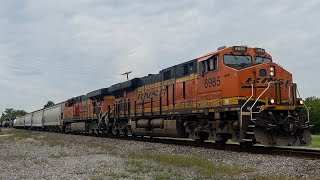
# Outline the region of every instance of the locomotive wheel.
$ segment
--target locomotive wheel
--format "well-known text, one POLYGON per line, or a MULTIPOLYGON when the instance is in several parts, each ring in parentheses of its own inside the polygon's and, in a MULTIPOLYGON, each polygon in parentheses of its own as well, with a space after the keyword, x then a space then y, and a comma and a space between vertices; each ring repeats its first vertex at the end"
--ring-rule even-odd
POLYGON ((112 135, 117 137, 121 135, 120 134, 119 130, 115 129, 112 130, 112 135))
POLYGON ((225 145, 228 140, 226 139, 222 139, 224 140, 215 141, 216 144, 220 146, 223 145, 225 145))
POLYGON ((249 148, 253 146, 253 142, 240 142, 240 147, 243 148, 249 148))
POLYGON ((196 139, 194 140, 196 144, 200 144, 204 143, 204 139, 196 139))

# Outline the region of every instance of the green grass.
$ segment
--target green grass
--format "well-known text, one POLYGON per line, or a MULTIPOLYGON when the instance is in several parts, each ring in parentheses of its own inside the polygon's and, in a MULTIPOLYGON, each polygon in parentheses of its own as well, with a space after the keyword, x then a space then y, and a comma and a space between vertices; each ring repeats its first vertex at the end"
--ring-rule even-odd
POLYGON ((131 162, 127 162, 126 171, 131 173, 132 174, 144 174, 149 173, 157 169, 154 168, 154 167, 148 164, 143 163, 145 162, 137 161, 129 161, 131 162))
POLYGON ((113 178, 111 179, 124 179, 129 177, 129 174, 124 172, 120 173, 117 173, 111 172, 106 175, 113 178))
POLYGON ((169 180, 170 178, 170 174, 156 174, 154 177, 155 180, 169 180))
POLYGON ((31 136, 30 132, 17 130, 5 130, 7 131, 2 131, 2 135, 8 135, 10 136, 1 137, 0 140, 0 144, 3 143, 11 142, 14 141, 21 140, 29 138, 32 138, 32 134, 31 136))
POLYGON ((320 148, 320 135, 312 135, 312 142, 310 146, 309 144, 309 147, 318 148, 320 148))
POLYGON ((63 142, 63 141, 51 138, 42 138, 41 140, 47 143, 49 147, 61 146, 61 147, 65 146, 65 142, 63 142))
POLYGON ((50 153, 49 158, 56 158, 54 159, 65 157, 72 156, 66 153, 61 151, 62 152, 60 152, 56 154, 51 154, 50 153))
POLYGON ((165 165, 169 165, 179 167, 187 167, 196 168, 198 169, 200 174, 207 176, 213 176, 219 174, 227 175, 232 177, 238 174, 243 173, 248 173, 253 171, 252 169, 243 167, 244 166, 238 165, 227 165, 215 164, 203 158, 194 156, 188 157, 177 155, 164 154, 156 153, 145 152, 143 153, 129 153, 129 158, 140 159, 149 159, 161 164, 165 165))
POLYGON ((90 177, 90 180, 103 180, 103 178, 98 176, 94 176, 90 177))

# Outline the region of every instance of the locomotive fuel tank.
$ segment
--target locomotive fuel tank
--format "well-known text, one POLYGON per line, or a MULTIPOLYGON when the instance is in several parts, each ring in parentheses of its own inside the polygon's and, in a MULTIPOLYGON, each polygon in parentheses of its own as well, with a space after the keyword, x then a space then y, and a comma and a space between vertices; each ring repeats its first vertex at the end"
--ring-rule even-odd
POLYGON ((140 128, 146 128, 150 126, 150 120, 148 119, 139 119, 137 122, 137 127, 140 128))
POLYGON ((150 122, 151 127, 156 128, 163 128, 164 126, 164 119, 162 118, 158 119, 152 119, 150 122))

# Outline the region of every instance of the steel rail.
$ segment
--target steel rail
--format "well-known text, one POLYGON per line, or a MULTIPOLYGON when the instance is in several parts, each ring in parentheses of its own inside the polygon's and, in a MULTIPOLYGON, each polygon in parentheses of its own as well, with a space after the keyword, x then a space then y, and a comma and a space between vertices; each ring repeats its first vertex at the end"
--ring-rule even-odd
MULTIPOLYGON (((250 147, 242 147, 238 144, 231 144, 219 145, 215 143, 210 141, 206 141, 202 143, 197 142, 187 138, 183 139, 172 138, 152 137, 154 138, 148 137, 120 136, 116 136, 100 134, 82 133, 71 133, 57 132, 39 131, 35 131, 37 132, 58 133, 75 135, 84 136, 90 136, 107 139, 114 139, 122 141, 136 141, 156 143, 164 144, 185 146, 201 148, 220 150, 234 152, 241 152, 255 154, 260 154, 273 155, 293 157, 299 158, 314 159, 320 159, 320 149, 314 148, 301 147, 287 146, 266 146, 257 144, 250 147)), ((25 131, 29 131, 31 130, 19 129, 25 131)))

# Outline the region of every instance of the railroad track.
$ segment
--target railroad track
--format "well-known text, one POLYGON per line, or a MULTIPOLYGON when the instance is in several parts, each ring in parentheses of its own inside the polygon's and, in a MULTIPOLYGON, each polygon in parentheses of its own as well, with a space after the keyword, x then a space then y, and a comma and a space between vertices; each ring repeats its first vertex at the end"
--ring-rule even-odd
POLYGON ((231 151, 234 152, 241 152, 255 154, 262 154, 275 155, 293 157, 313 159, 320 159, 320 149, 301 147, 289 147, 291 146, 285 147, 269 147, 261 145, 255 145, 251 147, 244 148, 237 144, 231 144, 219 145, 213 142, 196 143, 196 142, 190 139, 183 139, 167 138, 155 137, 151 138, 147 137, 135 137, 129 136, 125 137, 121 136, 120 137, 114 136, 110 136, 94 135, 97 137, 109 138, 121 140, 126 140, 139 141, 157 143, 177 145, 184 146, 199 147, 211 149, 231 151))
MULTIPOLYGON (((133 138, 127 137, 126 140, 143 141, 152 142, 156 143, 171 144, 183 146, 201 147, 204 148, 222 150, 237 152, 240 152, 256 154, 261 154, 276 155, 292 157, 304 158, 313 159, 320 159, 320 149, 309 148, 295 147, 270 147, 259 145, 255 145, 251 147, 244 148, 237 144, 232 144, 218 145, 213 142, 196 143, 196 142, 188 140, 173 139, 151 138, 133 138)), ((118 138, 121 139, 123 138, 118 138)))
MULTIPOLYGON (((251 147, 244 148, 237 144, 231 144, 219 145, 213 142, 196 143, 196 142, 190 139, 180 139, 170 138, 152 137, 154 138, 146 137, 120 136, 114 136, 98 134, 80 133, 69 133, 73 135, 90 136, 104 138, 108 138, 120 140, 126 140, 137 141, 150 142, 155 143, 168 144, 193 147, 199 147, 211 149, 222 150, 236 152, 241 152, 255 154, 262 154, 275 155, 293 157, 313 159, 320 159, 320 149, 301 147, 289 147, 291 146, 283 147, 269 147, 261 145, 255 145, 251 147)), ((63 133, 61 132, 51 132, 54 133, 63 133)), ((28 129, 24 131, 29 131, 28 129)))

